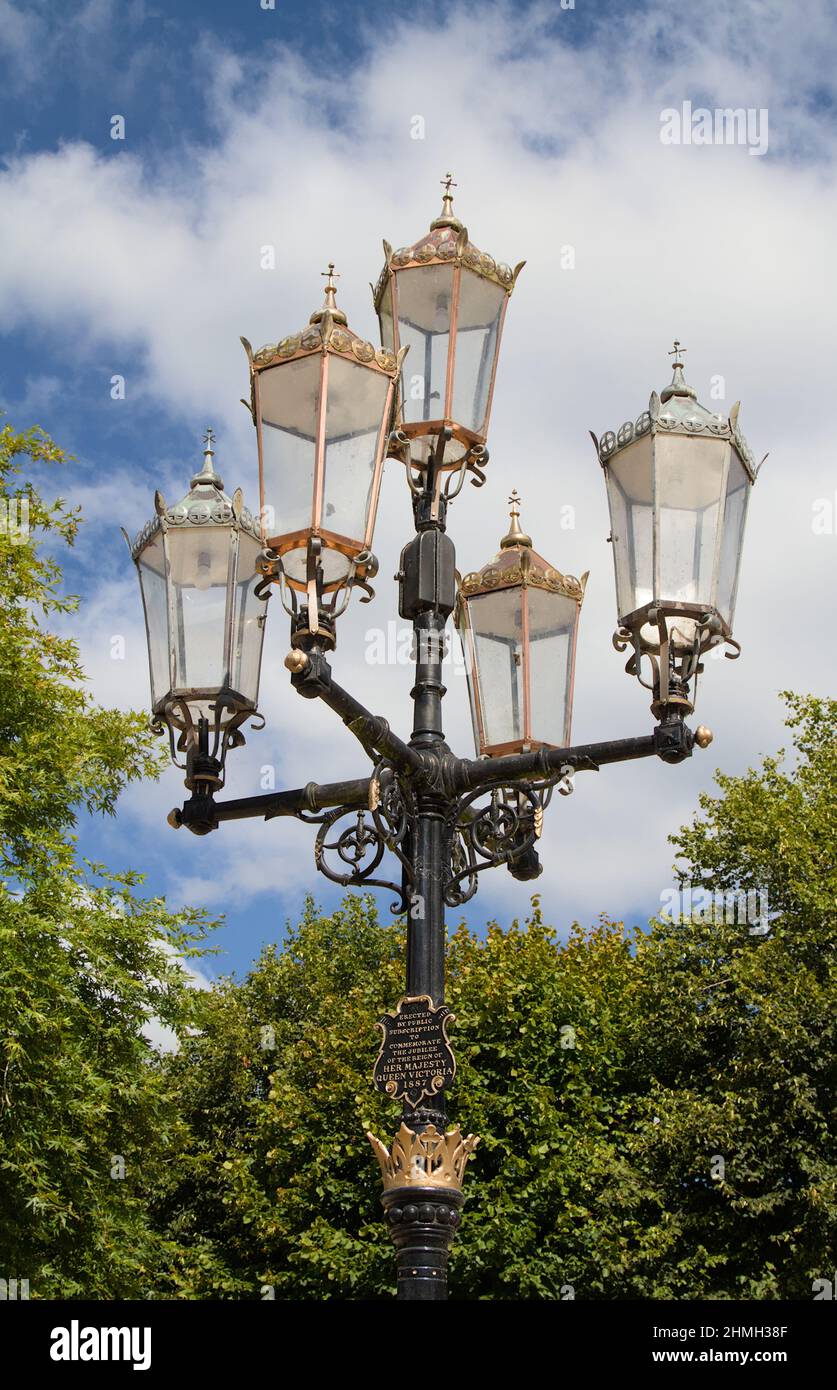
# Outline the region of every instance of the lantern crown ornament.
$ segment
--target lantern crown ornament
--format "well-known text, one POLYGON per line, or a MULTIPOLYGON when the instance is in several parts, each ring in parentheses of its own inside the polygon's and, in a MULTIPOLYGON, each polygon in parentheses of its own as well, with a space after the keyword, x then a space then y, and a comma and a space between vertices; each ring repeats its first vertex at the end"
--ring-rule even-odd
POLYGON ((384 347, 394 353, 407 344, 411 347, 410 370, 402 379, 398 405, 398 428, 394 443, 408 467, 408 476, 421 473, 433 464, 443 471, 463 475, 469 469, 477 486, 485 480, 482 470, 487 462, 486 440, 503 325, 508 300, 525 261, 512 268, 471 243, 466 227, 453 211, 452 175, 445 176, 442 209, 429 228, 413 245, 395 249, 384 240, 385 264, 373 293, 384 347))
POLYGON ((294 643, 318 637, 334 643, 334 619, 345 609, 352 586, 359 585, 369 600, 377 563, 371 549, 387 442, 394 412, 395 392, 405 351, 382 350, 352 331, 337 302, 334 263, 328 265, 323 305, 311 314, 308 326, 254 352, 249 342, 242 337, 250 368, 250 408, 257 434, 260 484, 261 534, 266 550, 262 563, 265 577, 280 584, 283 603, 291 617, 294 643))
POLYGON ((693 707, 683 689, 700 670, 699 659, 710 647, 727 642, 733 658, 740 650, 732 635, 742 545, 750 491, 760 468, 740 429, 738 402, 726 418, 705 408, 685 378, 684 348, 674 340, 672 381, 660 393, 652 392, 647 410, 593 442, 605 474, 609 502, 619 625, 613 641, 618 650, 634 649, 626 669, 655 693, 652 708, 659 713, 667 706, 693 707), (649 657, 652 682, 642 680, 642 658, 649 657))
POLYGON ((520 527, 520 499, 515 489, 510 498, 510 528, 500 542, 500 552, 479 571, 467 574, 459 583, 456 618, 465 657, 475 743, 480 755, 495 756, 537 748, 567 746, 570 738, 575 657, 578 624, 588 573, 579 578, 561 573, 534 550, 532 540, 520 527))
POLYGON ((153 717, 158 732, 168 727, 174 763, 187 771, 186 786, 223 786, 226 751, 245 742, 240 725, 256 714, 266 609, 257 563, 261 547, 258 525, 244 505, 240 488, 229 498, 214 465, 213 430, 207 429, 202 467, 192 476, 189 493, 170 508, 159 491, 155 495, 155 514, 132 542, 122 529, 138 571, 146 622, 153 717), (177 753, 186 754, 186 765, 177 761, 177 753))

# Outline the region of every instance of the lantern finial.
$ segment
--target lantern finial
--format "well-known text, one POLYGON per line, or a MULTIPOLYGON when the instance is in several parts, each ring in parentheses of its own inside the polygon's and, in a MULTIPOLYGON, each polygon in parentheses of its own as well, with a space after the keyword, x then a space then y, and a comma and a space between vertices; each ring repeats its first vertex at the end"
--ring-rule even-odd
POLYGON ((520 508, 520 498, 515 488, 509 498, 511 524, 508 532, 502 539, 500 543, 501 549, 516 547, 532 548, 532 538, 522 531, 519 524, 520 508))
POLYGON ((202 487, 213 487, 219 491, 223 491, 223 481, 215 471, 213 462, 214 456, 214 432, 211 427, 207 427, 204 438, 204 461, 202 469, 191 478, 191 488, 202 487))
POLYGON ((696 391, 686 383, 683 373, 684 364, 682 358, 687 349, 683 348, 679 340, 674 340, 673 348, 668 355, 673 356, 673 375, 672 382, 661 392, 660 399, 663 404, 673 396, 688 397, 696 400, 696 391))
POLYGON ((336 287, 334 280, 341 277, 335 270, 334 263, 329 263, 327 271, 321 272, 321 276, 327 278, 323 305, 310 316, 310 323, 315 324, 320 322, 327 313, 335 323, 347 327, 347 319, 345 313, 336 306, 336 287))
POLYGON ((445 227, 449 227, 459 231, 463 230, 463 223, 454 215, 452 206, 453 198, 450 188, 459 186, 454 182, 452 173, 447 173, 444 179, 440 181, 444 189, 442 210, 439 215, 431 224, 431 230, 445 227))

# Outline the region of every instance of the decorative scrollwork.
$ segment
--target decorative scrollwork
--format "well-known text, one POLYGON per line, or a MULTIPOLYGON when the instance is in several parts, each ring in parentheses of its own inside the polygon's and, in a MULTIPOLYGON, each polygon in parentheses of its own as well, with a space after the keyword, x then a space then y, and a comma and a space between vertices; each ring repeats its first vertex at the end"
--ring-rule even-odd
POLYGON ((413 881, 413 863, 405 851, 411 822, 418 815, 414 792, 402 783, 394 767, 386 759, 381 759, 375 766, 370 782, 369 808, 379 835, 383 840, 388 850, 399 859, 407 883, 413 881))
POLYGON ((404 790, 391 765, 382 759, 376 764, 370 783, 369 804, 367 808, 339 807, 319 817, 320 826, 315 843, 315 862, 317 869, 334 882, 350 887, 365 885, 392 889, 398 896, 391 909, 396 915, 408 911, 408 888, 412 880, 412 864, 404 848, 409 832, 411 818, 415 813, 411 795, 404 790), (402 884, 374 876, 387 850, 394 854, 402 865, 402 884), (331 834, 338 822, 349 816, 354 820, 338 834, 331 834), (327 859, 328 854, 335 855, 345 869, 327 859))
POLYGON ((673 693, 680 704, 693 708, 696 699, 698 679, 704 670, 703 661, 707 653, 725 646, 731 649, 723 653, 727 659, 736 660, 740 653, 740 645, 725 631, 717 614, 711 610, 696 617, 681 615, 662 604, 652 606, 633 627, 620 626, 613 635, 612 641, 615 649, 623 654, 629 647, 631 651, 624 670, 654 695, 652 710, 656 713, 662 710, 673 693), (656 644, 647 643, 642 636, 644 624, 657 628, 656 644), (690 641, 677 626, 679 618, 693 624, 693 634, 690 641), (643 678, 643 660, 648 662, 650 681, 643 678))
POLYGON ((474 804, 487 793, 483 787, 457 801, 449 819, 451 871, 444 888, 445 902, 450 906, 460 906, 477 892, 479 873, 486 869, 517 860, 533 847, 541 832, 547 785, 491 788, 485 805, 474 804))

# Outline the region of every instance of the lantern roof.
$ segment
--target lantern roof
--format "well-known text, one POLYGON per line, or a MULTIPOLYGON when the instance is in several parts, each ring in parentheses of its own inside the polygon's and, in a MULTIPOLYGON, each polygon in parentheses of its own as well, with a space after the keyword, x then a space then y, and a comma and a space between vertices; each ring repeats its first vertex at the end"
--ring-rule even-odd
POLYGON ((164 524, 171 527, 217 525, 236 526, 260 541, 259 529, 251 513, 244 507, 241 490, 237 489, 231 500, 223 490, 223 481, 214 470, 214 431, 208 427, 204 440, 203 466, 192 477, 189 492, 174 506, 168 507, 160 491, 155 492, 155 517, 148 521, 129 546, 134 560, 164 524))
POLYGON ((652 391, 648 408, 633 421, 625 421, 617 431, 607 431, 600 440, 593 436, 600 462, 604 464, 643 435, 661 432, 732 440, 752 480, 756 477, 757 469, 755 458, 738 425, 740 403, 736 402, 727 418, 712 412, 698 401, 696 391, 685 381, 683 355, 686 351, 676 339, 670 354, 674 357, 672 381, 659 393, 652 391))
POLYGON ((520 499, 515 489, 509 498, 511 523, 508 533, 500 540, 500 552, 479 571, 466 574, 460 583, 460 593, 466 599, 477 595, 513 587, 539 587, 571 598, 580 604, 584 595, 588 574, 584 574, 580 580, 570 575, 565 575, 551 565, 534 550, 531 538, 520 527, 520 499))
POLYGON ((521 261, 514 269, 481 250, 469 240, 467 229, 454 212, 451 188, 457 186, 449 173, 442 181, 444 189, 442 209, 429 228, 413 245, 394 250, 388 242, 384 240, 385 264, 373 293, 376 311, 379 307, 391 273, 408 267, 436 264, 459 264, 476 274, 501 286, 510 294, 525 263, 521 261))
POLYGON ((362 338, 349 327, 345 312, 336 304, 336 292, 334 263, 329 263, 328 270, 320 273, 327 278, 323 305, 311 314, 308 325, 297 332, 288 335, 276 343, 270 343, 255 351, 247 339, 242 336, 241 341, 247 353, 252 373, 290 359, 300 358, 326 350, 357 361, 363 365, 382 371, 392 377, 397 376, 404 353, 397 355, 387 351, 362 338))

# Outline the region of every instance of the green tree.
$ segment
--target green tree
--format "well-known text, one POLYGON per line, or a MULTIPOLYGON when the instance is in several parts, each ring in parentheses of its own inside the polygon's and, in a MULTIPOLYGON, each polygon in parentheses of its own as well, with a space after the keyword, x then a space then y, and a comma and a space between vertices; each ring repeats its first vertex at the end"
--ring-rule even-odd
POLYGON ((637 1098, 628 1153, 648 1184, 641 1212, 647 1249, 633 1264, 635 1287, 648 1296, 810 1297, 812 1280, 833 1274, 837 1244, 837 848, 837 701, 785 694, 795 753, 789 761, 782 752, 740 778, 717 774, 720 796, 704 796, 693 824, 673 836, 683 880, 713 896, 700 915, 659 924, 640 947, 636 965, 643 1011, 636 1021, 637 1098), (753 905, 766 916, 753 921, 753 905))
POLYGON ((177 1250, 149 1225, 144 1191, 178 1139, 181 1123, 166 1080, 142 1031, 151 1016, 178 1030, 188 1025, 193 997, 178 958, 196 952, 208 926, 199 912, 171 914, 162 900, 144 900, 135 893, 138 874, 115 873, 79 860, 75 829, 79 812, 111 813, 126 782, 156 775, 160 760, 146 718, 97 707, 86 690, 76 642, 50 631, 50 622, 76 611, 77 600, 63 593, 60 552, 74 541, 80 517, 60 500, 45 503, 31 474, 64 461, 64 454, 38 429, 16 434, 7 424, 0 436, 0 761, 0 1277, 30 1280, 30 1297, 144 1296, 178 1267, 177 1250))
MULTIPOLYGON (((797 757, 786 765, 779 756, 741 778, 718 777, 720 796, 704 798, 695 823, 675 836, 681 874, 716 894, 752 890, 767 894, 769 930, 761 935, 736 914, 676 915, 634 935, 608 920, 561 943, 534 898, 530 918, 504 931, 492 923, 484 939, 460 925, 451 938, 448 998, 454 1009, 458 1069, 451 1116, 483 1137, 465 1184, 469 1196, 452 1263, 452 1295, 466 1298, 811 1297, 811 1282, 833 1266, 837 1220, 834 1158, 835 1096, 835 703, 789 696, 797 757)), ((376 1041, 372 1021, 402 993, 403 928, 379 926, 372 902, 348 897, 339 911, 326 917, 309 904, 281 951, 269 949, 242 983, 229 981, 203 996, 201 1028, 168 1063, 192 1137, 179 1163, 166 1170, 154 1201, 162 1228, 187 1245, 200 1235, 208 1268, 195 1265, 181 1287, 191 1297, 217 1296, 224 1288, 255 1298, 265 1283, 281 1298, 382 1297, 391 1293, 393 1256, 380 1220, 378 1174, 362 1132, 390 1136, 398 1116, 369 1086, 376 1041)))

